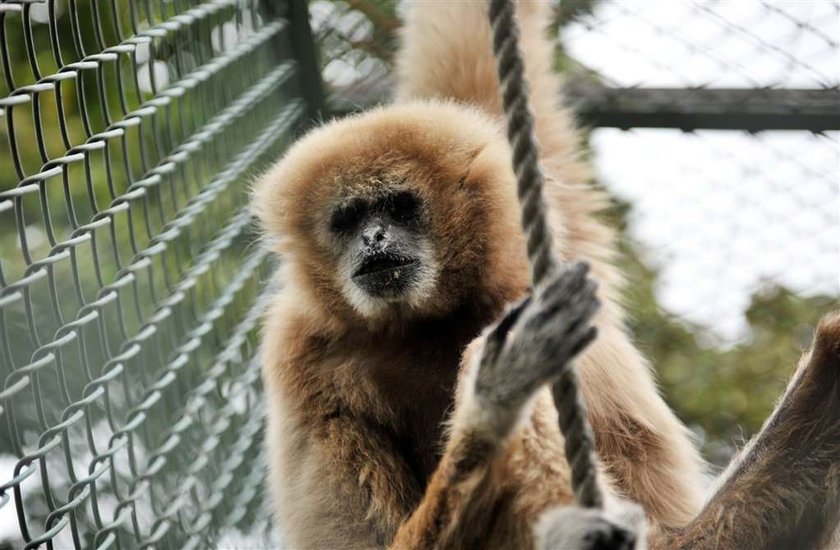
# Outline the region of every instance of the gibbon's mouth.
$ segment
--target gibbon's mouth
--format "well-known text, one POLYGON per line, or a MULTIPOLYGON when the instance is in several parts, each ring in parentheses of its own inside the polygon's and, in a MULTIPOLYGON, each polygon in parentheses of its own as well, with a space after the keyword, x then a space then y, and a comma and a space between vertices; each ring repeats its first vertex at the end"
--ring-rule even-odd
POLYGON ((379 254, 366 258, 353 274, 353 278, 369 275, 379 274, 390 271, 395 273, 401 269, 413 266, 419 263, 417 259, 407 256, 391 254, 379 254))
POLYGON ((366 258, 353 274, 352 278, 355 283, 369 294, 375 296, 399 295, 410 287, 420 262, 418 259, 409 256, 390 254, 379 254, 366 258))

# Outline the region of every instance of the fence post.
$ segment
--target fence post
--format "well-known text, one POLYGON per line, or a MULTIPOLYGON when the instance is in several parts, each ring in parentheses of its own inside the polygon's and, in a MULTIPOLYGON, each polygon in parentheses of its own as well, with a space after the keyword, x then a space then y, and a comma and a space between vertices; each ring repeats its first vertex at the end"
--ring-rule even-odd
POLYGON ((289 23, 289 36, 293 55, 297 64, 297 70, 300 92, 306 101, 308 123, 321 120, 327 114, 319 63, 314 38, 309 19, 308 0, 288 0, 284 2, 277 0, 261 0, 261 5, 265 13, 273 18, 283 16, 285 10, 285 17, 289 23))

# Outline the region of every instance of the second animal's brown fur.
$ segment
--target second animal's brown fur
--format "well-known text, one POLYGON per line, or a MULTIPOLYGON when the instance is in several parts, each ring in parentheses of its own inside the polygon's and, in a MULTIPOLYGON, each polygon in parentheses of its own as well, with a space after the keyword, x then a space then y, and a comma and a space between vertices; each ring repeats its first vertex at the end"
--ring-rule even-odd
POLYGON ((825 316, 818 325, 812 348, 803 357, 780 402, 761 430, 720 477, 717 489, 697 518, 684 528, 656 534, 652 542, 653 548, 762 548, 783 550, 797 548, 840 548, 840 521, 840 311, 825 316))

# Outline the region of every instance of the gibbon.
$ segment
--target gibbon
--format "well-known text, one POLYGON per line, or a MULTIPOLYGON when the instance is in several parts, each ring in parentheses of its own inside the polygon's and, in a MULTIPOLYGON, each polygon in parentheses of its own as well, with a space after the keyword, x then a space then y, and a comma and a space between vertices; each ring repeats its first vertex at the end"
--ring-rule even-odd
POLYGON ((573 500, 556 411, 545 383, 557 374, 539 367, 550 352, 558 369, 591 341, 590 318, 599 335, 576 360, 601 463, 600 474, 610 502, 637 501, 652 524, 652 536, 684 536, 701 508, 705 467, 687 431, 659 396, 647 364, 625 333, 618 293, 621 277, 613 264, 613 234, 593 216, 606 202, 591 186, 571 117, 557 106, 557 81, 551 70, 551 46, 541 33, 548 19, 544 2, 520 2, 523 39, 558 255, 569 261, 586 260, 599 285, 596 293, 581 267, 529 293, 529 277, 509 150, 503 132, 485 2, 420 2, 409 7, 399 56, 397 103, 323 125, 299 140, 254 186, 252 204, 271 245, 283 259, 277 274, 282 282, 266 316, 261 353, 268 414, 266 434, 270 486, 282 533, 295 548, 430 547, 480 540, 490 547, 548 544, 563 540, 563 519, 612 527, 640 519, 631 505, 617 507, 625 515, 613 520, 568 506, 573 500), (452 455, 461 437, 491 427, 491 435, 467 440, 485 442, 487 454, 452 455), (483 532, 465 532, 458 527, 471 522, 486 526, 483 532), (493 352, 510 348, 523 353, 493 352))

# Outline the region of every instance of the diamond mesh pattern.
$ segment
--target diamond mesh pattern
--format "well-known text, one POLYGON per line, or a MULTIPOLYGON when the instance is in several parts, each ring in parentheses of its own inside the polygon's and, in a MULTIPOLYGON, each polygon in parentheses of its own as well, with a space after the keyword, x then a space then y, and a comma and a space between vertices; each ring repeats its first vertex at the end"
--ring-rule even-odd
POLYGON ((0 540, 27 547, 209 547, 228 530, 266 533, 268 522, 261 506, 261 411, 258 367, 253 360, 258 319, 265 303, 259 296, 270 269, 265 251, 255 246, 246 204, 248 179, 283 149, 304 117, 286 20, 263 16, 258 2, 245 0, 45 1, 0 1, 0 139, 5 150, 0 156, 0 540))

